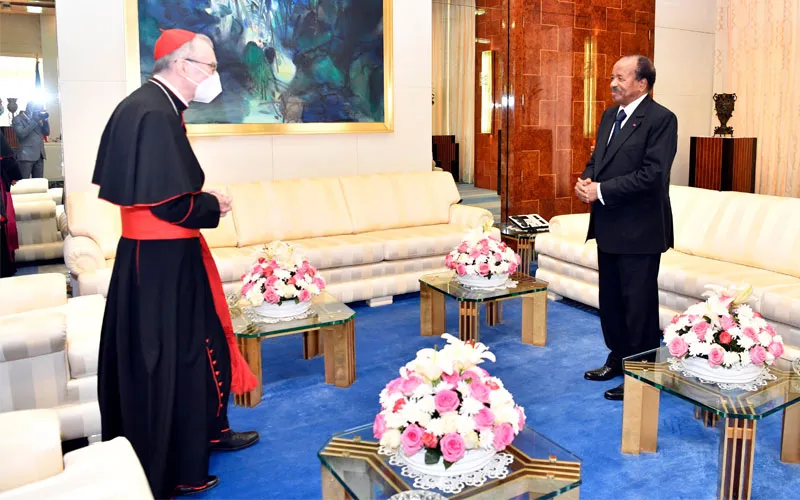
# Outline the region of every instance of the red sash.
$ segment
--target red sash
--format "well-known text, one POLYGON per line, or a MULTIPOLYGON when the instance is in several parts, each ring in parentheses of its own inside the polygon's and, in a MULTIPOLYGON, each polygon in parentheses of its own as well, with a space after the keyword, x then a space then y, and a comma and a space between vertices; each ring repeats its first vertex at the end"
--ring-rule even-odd
MULTIPOLYGON (((215 308, 223 328, 230 353, 231 365, 231 390, 238 395, 252 390, 257 386, 258 381, 243 358, 237 344, 233 329, 228 307, 219 273, 209 248, 200 230, 184 228, 160 219, 153 214, 149 207, 121 207, 122 227, 122 236, 129 239, 138 240, 160 240, 200 238, 203 260, 211 289, 215 308)), ((139 264, 137 252, 137 269, 139 264)))

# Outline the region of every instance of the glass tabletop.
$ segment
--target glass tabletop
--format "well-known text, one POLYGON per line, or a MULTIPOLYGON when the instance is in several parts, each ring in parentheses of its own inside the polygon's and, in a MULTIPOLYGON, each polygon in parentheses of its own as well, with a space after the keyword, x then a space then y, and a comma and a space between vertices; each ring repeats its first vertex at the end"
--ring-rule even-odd
POLYGON ((547 291, 547 284, 523 273, 516 273, 509 278, 517 283, 516 287, 496 290, 482 290, 464 287, 457 279, 454 270, 440 273, 425 275, 419 278, 420 283, 424 284, 456 300, 466 302, 482 302, 503 299, 527 294, 547 291))
POLYGON ((238 337, 257 338, 310 330, 344 323, 351 319, 355 316, 355 312, 346 305, 331 295, 326 290, 319 295, 313 298, 309 313, 306 318, 287 321, 280 321, 272 323, 265 320, 261 320, 250 312, 247 305, 229 298, 229 306, 235 335, 238 337))
MULTIPOLYGON (((581 485, 581 459, 526 425, 504 453, 510 453, 515 459, 509 466, 509 475, 501 479, 490 479, 480 487, 467 486, 458 494, 449 494, 437 489, 429 490, 447 498, 488 498, 501 500, 517 498, 536 499, 551 499, 581 485)), ((402 491, 414 490, 414 479, 402 475, 400 467, 389 464, 389 456, 378 454, 378 441, 373 437, 372 424, 335 434, 317 453, 321 462, 345 488, 348 494, 355 500, 385 500, 402 491)))
POLYGON ((778 377, 756 391, 732 390, 722 390, 716 385, 703 383, 692 377, 686 377, 678 371, 671 370, 669 360, 673 357, 666 346, 623 359, 624 373, 663 391, 677 396, 724 418, 741 418, 759 420, 800 401, 800 376, 792 370, 792 361, 780 358, 770 367, 770 373, 778 377))
POLYGON ((537 235, 544 233, 548 231, 537 232, 529 231, 525 231, 521 229, 512 223, 498 223, 494 225, 500 230, 501 235, 513 238, 522 239, 527 239, 534 240, 537 235))

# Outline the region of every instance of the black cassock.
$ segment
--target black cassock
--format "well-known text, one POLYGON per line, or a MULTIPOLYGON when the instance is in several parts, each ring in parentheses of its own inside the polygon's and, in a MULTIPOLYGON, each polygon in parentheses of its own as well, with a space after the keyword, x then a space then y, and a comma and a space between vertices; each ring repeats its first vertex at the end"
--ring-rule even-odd
POLYGON ((236 348, 218 273, 198 229, 217 227, 220 217, 219 203, 213 195, 201 192, 205 177, 186 136, 181 117, 186 105, 158 81, 149 81, 121 102, 110 118, 101 140, 92 183, 99 185, 99 197, 121 207, 122 231, 108 293, 99 353, 98 389, 103 441, 122 435, 133 444, 156 498, 170 497, 177 486, 203 486, 208 476, 209 444, 228 431, 227 405, 232 386, 238 392, 252 389, 256 381, 236 348))
POLYGON ((13 151, 4 134, 0 131, 0 278, 13 276, 16 272, 16 266, 14 258, 14 252, 18 247, 18 239, 14 209, 10 191, 12 182, 21 180, 22 176, 13 151))

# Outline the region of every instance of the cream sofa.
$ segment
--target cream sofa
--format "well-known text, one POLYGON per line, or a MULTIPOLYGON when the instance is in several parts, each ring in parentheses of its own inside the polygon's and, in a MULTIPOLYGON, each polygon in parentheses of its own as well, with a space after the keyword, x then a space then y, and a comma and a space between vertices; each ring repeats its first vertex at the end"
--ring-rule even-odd
POLYGON ((58 272, 0 279, 0 413, 34 409, 53 409, 60 419, 61 437, 65 440, 92 436, 101 433, 100 415, 97 400, 97 364, 100 333, 106 299, 98 295, 67 299, 66 277, 58 272))
MULTIPOLYGON (((675 232, 675 247, 662 255, 659 277, 660 320, 662 329, 675 314, 702 300, 706 284, 727 285, 744 281, 754 286, 753 305, 783 336, 786 344, 800 347, 800 225, 800 199, 775 197, 745 193, 716 191, 672 185, 670 190, 675 232)), ((589 214, 575 214, 555 217, 550 221, 550 232, 537 237, 535 245, 538 256, 537 278, 549 283, 549 290, 553 293, 598 308, 597 251, 595 241, 584 242, 589 222, 589 214)))
POLYGON ((48 180, 41 178, 20 180, 11 189, 16 218, 20 246, 15 253, 15 261, 20 262, 28 262, 45 260, 60 259, 63 255, 63 236, 61 232, 59 218, 62 188, 48 189, 48 180))
MULTIPOLYGON (((419 290, 418 279, 422 274, 444 270, 444 257, 460 240, 467 229, 492 221, 491 213, 481 208, 459 205, 460 195, 450 173, 432 171, 244 183, 218 186, 234 198, 232 213, 222 219, 218 228, 203 231, 219 269, 226 292, 239 291, 241 278, 265 243, 278 239, 293 243, 301 248, 326 279, 329 292, 344 302, 375 299, 385 303, 390 296, 419 290)), ((119 210, 90 193, 70 193, 67 198, 69 235, 65 241, 65 262, 73 278, 74 295, 106 294, 114 261, 116 246, 121 233, 119 210)))
POLYGON ((0 414, 0 454, 3 458, 3 465, 0 469, 0 500, 46 499, 133 499, 140 500, 153 498, 147 479, 137 456, 129 442, 122 437, 88 446, 62 455, 59 418, 54 410, 29 410, 0 414))

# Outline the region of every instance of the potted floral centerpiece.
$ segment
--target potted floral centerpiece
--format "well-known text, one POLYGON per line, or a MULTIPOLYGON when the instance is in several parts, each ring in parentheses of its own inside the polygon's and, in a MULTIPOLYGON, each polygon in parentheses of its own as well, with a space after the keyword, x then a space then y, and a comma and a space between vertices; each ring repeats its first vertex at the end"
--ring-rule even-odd
POLYGON ((446 255, 446 266, 455 271, 458 281, 464 285, 477 288, 487 288, 500 287, 506 283, 510 275, 514 273, 521 262, 520 256, 500 240, 499 232, 492 232, 488 224, 482 227, 470 230, 458 246, 446 255))
POLYGON ((683 313, 675 316, 670 324, 664 330, 664 341, 671 355, 679 360, 684 371, 706 382, 722 384, 748 384, 757 379, 784 352, 784 344, 774 328, 747 304, 752 288, 747 285, 725 288, 707 284, 706 300, 690 307, 683 313))
MULTIPOLYGON (((400 377, 389 382, 380 394, 381 409, 374 421, 373 430, 375 438, 380 440, 381 452, 397 458, 416 472, 434 476, 456 476, 471 473, 487 465, 497 454, 508 446, 522 429, 526 420, 524 409, 516 405, 510 392, 504 388, 502 381, 477 365, 487 359, 495 362, 495 356, 482 343, 464 342, 448 334, 444 334, 447 344, 440 350, 427 348, 418 351, 416 358, 400 369, 400 377)), ((504 458, 503 467, 511 462, 510 455, 504 458)))
POLYGON ((282 318, 300 316, 308 311, 313 297, 320 294, 326 285, 324 279, 302 254, 291 245, 282 241, 274 241, 264 246, 264 256, 259 258, 242 277, 243 285, 241 289, 241 296, 253 306, 253 310, 259 315, 272 318, 282 318))

